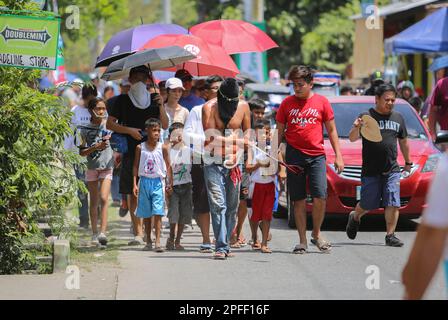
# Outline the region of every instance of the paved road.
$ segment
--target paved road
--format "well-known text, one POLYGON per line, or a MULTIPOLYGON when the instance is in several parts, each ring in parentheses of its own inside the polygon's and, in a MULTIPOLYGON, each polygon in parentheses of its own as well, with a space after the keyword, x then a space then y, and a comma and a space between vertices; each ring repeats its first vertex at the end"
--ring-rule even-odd
MULTIPOLYGON (((404 248, 392 248, 384 246, 384 221, 382 217, 363 220, 362 230, 355 241, 348 240, 344 231, 345 219, 328 218, 325 235, 333 244, 332 254, 322 254, 314 247, 310 245, 310 253, 303 255, 292 255, 291 251, 297 240, 297 232, 288 228, 285 220, 274 219, 272 229, 273 239, 270 245, 274 252, 271 256, 252 251, 249 246, 235 250, 236 257, 223 261, 214 261, 209 254, 200 254, 197 250, 200 240, 198 227, 187 231, 184 236, 185 252, 167 252, 163 253, 143 252, 136 248, 122 248, 119 258, 122 270, 118 273, 117 299, 288 299, 401 299, 403 290, 400 280, 400 275, 415 236, 415 223, 405 219, 400 220, 398 236, 406 243, 404 248), (372 265, 377 266, 380 272, 379 289, 370 290, 366 288, 366 268, 372 265)), ((426 297, 432 299, 445 299, 443 274, 440 268, 426 297)), ((128 226, 127 221, 123 221, 122 236, 127 238, 128 226)), ((167 230, 165 228, 163 244, 165 243, 167 230)))

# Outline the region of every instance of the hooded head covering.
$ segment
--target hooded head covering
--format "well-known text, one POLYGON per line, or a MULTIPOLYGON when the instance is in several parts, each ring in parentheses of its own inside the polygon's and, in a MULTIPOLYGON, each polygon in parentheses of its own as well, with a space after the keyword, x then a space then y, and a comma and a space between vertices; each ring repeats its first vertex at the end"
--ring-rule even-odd
POLYGON ((239 101, 239 88, 237 80, 233 78, 226 78, 221 84, 218 93, 217 97, 218 105, 218 109, 219 115, 224 124, 226 128, 229 122, 235 114, 239 101))

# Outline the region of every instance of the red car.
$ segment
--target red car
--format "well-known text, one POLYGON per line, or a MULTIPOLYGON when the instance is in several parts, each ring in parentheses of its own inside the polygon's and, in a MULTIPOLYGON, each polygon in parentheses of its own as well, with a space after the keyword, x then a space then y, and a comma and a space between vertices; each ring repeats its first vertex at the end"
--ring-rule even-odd
MULTIPOLYGON (((327 176, 328 186, 327 213, 336 214, 348 214, 356 205, 360 198, 360 193, 362 157, 362 141, 350 142, 348 138, 349 132, 356 117, 361 113, 375 106, 375 96, 341 96, 337 97, 328 97, 334 111, 336 124, 340 140, 340 145, 345 167, 343 172, 339 175, 335 172, 333 165, 334 161, 334 153, 327 135, 324 142, 327 158, 327 176)), ((411 158, 414 165, 408 178, 401 178, 401 201, 400 214, 413 218, 419 217, 425 205, 425 197, 438 160, 441 154, 440 150, 436 148, 430 137, 429 133, 417 113, 405 100, 397 99, 395 105, 394 110, 402 114, 406 123, 410 148, 411 158)), ((291 203, 288 201, 287 190, 283 190, 279 196, 279 206, 287 209, 289 226, 296 227, 291 203)), ((398 146, 398 162, 402 169, 405 162, 398 146)), ((312 205, 312 199, 308 197, 307 211, 311 213, 312 205)), ((374 214, 383 214, 384 208, 370 212, 374 214)))

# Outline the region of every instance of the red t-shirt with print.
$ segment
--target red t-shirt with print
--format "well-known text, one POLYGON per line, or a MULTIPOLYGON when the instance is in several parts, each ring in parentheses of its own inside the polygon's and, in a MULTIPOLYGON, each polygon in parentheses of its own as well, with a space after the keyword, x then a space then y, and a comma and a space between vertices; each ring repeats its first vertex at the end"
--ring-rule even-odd
POLYGON ((300 99, 294 95, 286 98, 280 105, 276 118, 279 123, 285 124, 285 137, 288 144, 303 153, 312 156, 317 156, 325 154, 324 148, 323 129, 324 122, 334 119, 334 112, 327 98, 317 94, 313 94, 312 98, 304 99, 300 99))

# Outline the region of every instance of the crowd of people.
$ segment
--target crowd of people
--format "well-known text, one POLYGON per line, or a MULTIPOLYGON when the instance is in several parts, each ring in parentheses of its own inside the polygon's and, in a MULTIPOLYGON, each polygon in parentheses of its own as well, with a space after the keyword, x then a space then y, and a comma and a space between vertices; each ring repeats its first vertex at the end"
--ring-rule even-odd
MULTIPOLYGON (((282 102, 277 113, 275 130, 264 116, 265 102, 259 99, 244 100, 243 83, 238 79, 212 76, 193 87, 193 78, 187 70, 179 70, 173 77, 156 85, 147 66, 132 68, 128 78, 120 82, 120 95, 113 95, 107 86, 100 95, 94 83, 81 86, 81 102, 72 108, 73 116, 72 120, 73 136, 67 138, 66 148, 78 150, 79 154, 86 158, 86 171, 75 168, 78 177, 86 182, 89 192, 89 216, 85 210, 87 203, 81 194, 80 225, 87 228, 90 219, 92 242, 107 245, 107 212, 109 195, 114 183, 118 182, 119 195, 112 197, 120 206, 120 217, 130 213, 134 237, 128 245, 140 245, 147 251, 183 250, 182 235, 185 228, 195 219, 201 231, 202 239, 198 252, 212 254, 215 259, 224 260, 234 255, 233 249, 248 245, 243 233, 244 223, 249 219, 251 248, 264 253, 272 253, 269 243, 272 237, 270 230, 277 185, 286 181, 293 206, 298 233, 298 243, 291 252, 302 255, 308 252, 306 225, 306 202, 308 192, 312 198, 312 220, 311 243, 324 253, 331 253, 332 243, 320 232, 325 216, 327 192, 326 157, 323 145, 323 129, 325 128, 335 155, 334 169, 340 174, 344 168, 344 160, 340 150, 333 110, 327 98, 312 91, 313 83, 313 70, 306 66, 292 66, 287 76, 295 93, 282 102), (169 235, 163 244, 161 235, 163 216, 168 218, 169 235), (210 238, 210 224, 214 238, 210 238), (280 160, 287 165, 278 166, 280 160)), ((377 73, 372 78, 372 90, 376 102, 369 111, 361 114, 355 119, 349 136, 350 142, 362 138, 362 158, 361 200, 349 215, 346 231, 348 238, 355 239, 362 217, 370 210, 385 207, 386 230, 385 245, 400 248, 404 243, 395 235, 400 205, 400 168, 397 161, 397 141, 406 162, 403 170, 410 172, 412 166, 404 118, 393 109, 396 98, 400 97, 410 102, 415 96, 412 83, 404 82, 396 88, 380 79, 382 75, 377 73), (372 142, 359 132, 366 114, 379 123, 382 142, 372 142)), ((429 103, 428 114, 435 113, 442 128, 444 124, 440 109, 446 110, 446 78, 438 82, 429 103)))

